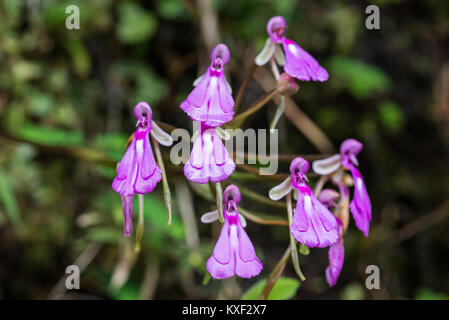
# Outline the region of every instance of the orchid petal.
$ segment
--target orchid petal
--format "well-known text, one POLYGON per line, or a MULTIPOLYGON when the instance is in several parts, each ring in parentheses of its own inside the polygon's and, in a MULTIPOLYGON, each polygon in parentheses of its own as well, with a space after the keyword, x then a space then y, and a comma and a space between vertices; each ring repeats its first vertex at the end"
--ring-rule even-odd
POLYGON ((275 201, 279 200, 285 196, 291 191, 292 187, 292 180, 290 176, 283 181, 283 182, 269 190, 269 197, 270 199, 275 201))
POLYGON ((215 211, 208 212, 203 214, 200 219, 202 223, 208 224, 206 223, 212 223, 218 220, 218 210, 213 210, 215 211))
POLYGON ((312 164, 312 168, 315 173, 322 175, 328 175, 338 170, 338 169, 341 165, 341 156, 338 154, 336 154, 332 156, 324 159, 314 161, 312 164))
POLYGON ((281 66, 284 66, 285 64, 285 56, 281 47, 279 44, 276 44, 275 47, 275 59, 277 63, 281 66))
POLYGON ((152 121, 152 128, 151 133, 154 138, 162 145, 166 146, 170 146, 173 144, 173 140, 171 136, 159 127, 155 121, 152 121))
POLYGON ((262 66, 266 64, 273 56, 275 52, 275 43, 269 38, 268 37, 263 48, 260 53, 256 56, 255 60, 255 64, 259 66, 262 66))

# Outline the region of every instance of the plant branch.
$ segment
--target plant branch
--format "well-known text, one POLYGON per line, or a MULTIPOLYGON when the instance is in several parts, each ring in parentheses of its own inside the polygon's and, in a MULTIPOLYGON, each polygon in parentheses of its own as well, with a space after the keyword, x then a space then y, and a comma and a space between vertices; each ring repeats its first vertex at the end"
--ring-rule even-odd
POLYGON ((234 112, 237 112, 238 108, 240 105, 246 88, 254 73, 258 67, 255 63, 253 63, 247 73, 236 95, 234 108, 234 112))
POLYGON ((280 219, 274 220, 276 219, 265 219, 255 215, 246 210, 239 206, 238 209, 241 214, 250 220, 256 223, 264 225, 271 225, 288 226, 288 221, 286 220, 280 219))
POLYGON ((255 102, 245 111, 239 114, 232 120, 224 126, 227 128, 231 128, 234 129, 240 127, 246 119, 247 117, 256 112, 268 103, 277 93, 277 89, 275 88, 276 89, 271 89, 271 91, 269 91, 255 102))
POLYGON ((282 273, 285 268, 287 262, 291 252, 291 247, 289 246, 284 253, 282 257, 270 274, 267 279, 267 282, 265 287, 262 293, 261 297, 263 300, 267 300, 270 293, 272 289, 282 273))

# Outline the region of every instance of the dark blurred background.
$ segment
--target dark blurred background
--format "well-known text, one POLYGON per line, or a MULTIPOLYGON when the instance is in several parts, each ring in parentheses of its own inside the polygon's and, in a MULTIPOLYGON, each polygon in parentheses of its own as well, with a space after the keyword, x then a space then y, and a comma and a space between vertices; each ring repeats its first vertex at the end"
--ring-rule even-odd
MULTIPOLYGON (((322 83, 300 83, 300 91, 292 97, 296 104, 325 134, 336 150, 343 140, 352 136, 365 144, 358 161, 373 203, 373 219, 368 239, 351 223, 345 239, 345 263, 337 285, 329 289, 324 276, 327 260, 327 249, 312 249, 309 256, 301 256, 302 269, 308 279, 297 289, 286 281, 279 298, 310 299, 449 299, 448 253, 449 249, 449 2, 445 0, 414 1, 396 0, 358 1, 244 1, 206 0, 112 1, 0 0, 0 299, 90 298, 95 299, 194 299, 239 298, 258 280, 266 278, 289 244, 287 227, 265 226, 248 221, 247 231, 265 268, 256 279, 233 279, 203 283, 205 262, 211 253, 219 230, 219 225, 200 225, 199 216, 215 207, 202 190, 187 183, 181 169, 166 162, 174 204, 174 223, 167 228, 161 185, 144 199, 146 227, 141 254, 133 253, 134 237, 123 238, 120 196, 111 189, 115 164, 124 153, 126 141, 136 126, 131 109, 139 101, 150 102, 154 118, 175 126, 191 130, 191 122, 178 106, 191 90, 193 81, 208 66, 208 51, 219 41, 230 47, 232 60, 226 68, 235 94, 267 36, 266 23, 273 15, 284 15, 288 25, 286 34, 314 56, 330 73, 329 81, 322 83), (81 290, 65 292, 65 268, 72 263, 81 267, 81 290), (66 7, 72 3, 80 8, 80 30, 69 30, 65 28, 66 7), (380 7, 380 30, 367 30, 365 9, 370 3, 380 7), (380 266, 380 290, 366 290, 367 265, 380 266)), ((285 154, 316 154, 327 151, 308 140, 289 117, 283 117, 278 126, 280 131, 279 152, 285 154)), ((278 181, 262 178, 239 169, 223 185, 231 182, 264 196, 278 181)), ((266 205, 244 194, 242 208, 285 219, 285 208, 266 205)), ((267 128, 274 113, 275 104, 271 101, 265 108, 249 118, 244 127, 267 128)), ((243 110, 264 93, 258 78, 250 82, 239 110, 243 110)), ((297 278, 290 262, 282 275, 291 279, 297 278)), ((288 162, 282 162, 279 172, 287 174, 288 162)))

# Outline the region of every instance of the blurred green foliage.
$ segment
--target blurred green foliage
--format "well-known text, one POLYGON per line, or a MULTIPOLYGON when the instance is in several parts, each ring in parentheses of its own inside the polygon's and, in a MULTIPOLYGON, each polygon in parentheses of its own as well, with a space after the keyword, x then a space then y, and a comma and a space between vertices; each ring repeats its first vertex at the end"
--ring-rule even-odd
MULTIPOLYGON (((296 292, 300 286, 300 281, 292 278, 280 277, 275 284, 272 289, 268 296, 268 300, 285 300, 290 299, 295 296, 296 292)), ((260 297, 266 285, 266 279, 260 280, 247 290, 242 297, 243 300, 256 300, 260 299, 260 297)))

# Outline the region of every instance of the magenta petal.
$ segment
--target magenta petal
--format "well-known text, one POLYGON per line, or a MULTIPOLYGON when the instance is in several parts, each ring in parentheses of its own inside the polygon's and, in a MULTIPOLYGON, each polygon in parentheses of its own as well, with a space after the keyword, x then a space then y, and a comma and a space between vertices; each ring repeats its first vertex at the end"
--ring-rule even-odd
POLYGON ((229 155, 221 140, 213 128, 209 128, 202 124, 201 132, 198 135, 196 139, 188 162, 185 164, 184 169, 185 176, 192 181, 203 184, 208 182, 209 180, 214 183, 227 179, 235 170, 235 164, 229 155))
POLYGON ((193 90, 185 101, 182 102, 180 106, 189 116, 194 121, 204 122, 205 125, 212 127, 220 126, 224 123, 229 121, 233 118, 234 112, 234 101, 230 92, 227 86, 223 70, 215 71, 210 67, 199 83, 193 90))
POLYGON ((230 277, 235 275, 235 255, 233 251, 231 246, 230 235, 230 229, 229 222, 225 219, 221 232, 220 236, 215 246, 212 256, 208 260, 206 264, 206 268, 213 278, 217 279, 221 279, 230 277))
POLYGON ((311 80, 316 81, 320 81, 322 82, 328 80, 329 76, 327 70, 321 67, 318 63, 312 56, 291 40, 283 37, 282 42, 286 59, 284 67, 285 72, 291 76, 303 81, 307 81, 311 80))
POLYGON ((342 239, 340 238, 338 241, 329 247, 328 255, 329 257, 329 265, 325 271, 326 279, 328 283, 331 287, 335 285, 337 281, 341 271, 343 265, 344 259, 344 248, 342 239))
POLYGON ((353 199, 350 204, 350 208, 355 221, 357 227, 364 233, 365 237, 367 237, 369 232, 369 227, 371 219, 371 212, 372 208, 369 196, 367 192, 365 184, 363 178, 357 168, 350 166, 350 170, 352 174, 354 183, 354 195, 353 199))
POLYGON ((302 185, 298 190, 299 192, 297 205, 294 211, 293 222, 291 226, 291 232, 296 240, 310 247, 326 247, 334 243, 338 240, 338 227, 336 219, 328 209, 317 200, 313 193, 307 185, 302 185))
POLYGON ((113 180, 112 188, 122 196, 131 196, 137 193, 145 194, 153 191, 156 185, 161 179, 161 170, 156 164, 149 141, 149 130, 138 128, 134 136, 134 139, 117 168, 117 177, 113 180))
POLYGON ((123 214, 124 218, 124 235, 125 237, 129 237, 132 233, 133 229, 133 222, 132 218, 133 214, 133 196, 121 196, 123 214))
POLYGON ((250 278, 259 274, 263 268, 263 266, 259 259, 256 256, 255 259, 251 261, 246 262, 237 258, 236 261, 235 270, 235 274, 239 276, 241 278, 250 278))
POLYGON ((229 224, 227 221, 225 221, 222 228, 221 233, 218 239, 213 252, 213 255, 217 261, 218 262, 222 264, 226 264, 230 263, 231 259, 231 247, 230 243, 229 224))
POLYGON ((217 279, 223 279, 231 277, 235 275, 235 258, 236 257, 232 256, 230 262, 226 264, 222 264, 216 260, 216 259, 213 255, 207 260, 206 264, 206 268, 212 277, 212 278, 217 279))
POLYGON ((239 244, 238 249, 238 254, 236 258, 236 265, 235 272, 239 277, 244 278, 249 278, 255 276, 259 274, 263 268, 263 265, 257 257, 252 243, 239 220, 237 223, 237 231, 239 244))
POLYGON ((225 222, 224 222, 220 236, 216 244, 212 255, 208 260, 206 264, 207 269, 213 278, 218 279, 227 278, 236 275, 242 278, 249 278, 259 274, 263 268, 262 264, 257 257, 253 246, 240 221, 238 212, 225 210, 224 213, 225 222))

